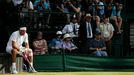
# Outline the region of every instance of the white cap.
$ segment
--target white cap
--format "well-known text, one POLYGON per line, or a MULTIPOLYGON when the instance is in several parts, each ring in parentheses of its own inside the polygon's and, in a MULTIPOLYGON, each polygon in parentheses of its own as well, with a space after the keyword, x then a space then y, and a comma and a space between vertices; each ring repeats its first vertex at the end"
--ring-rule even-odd
POLYGON ((66 34, 62 37, 65 38, 63 39, 68 38, 72 36, 69 34, 66 34))
POLYGON ((20 30, 25 30, 26 32, 27 28, 25 27, 20 27, 20 30))
POLYGON ((62 34, 62 32, 61 31, 57 31, 56 34, 59 35, 57 34, 62 34))

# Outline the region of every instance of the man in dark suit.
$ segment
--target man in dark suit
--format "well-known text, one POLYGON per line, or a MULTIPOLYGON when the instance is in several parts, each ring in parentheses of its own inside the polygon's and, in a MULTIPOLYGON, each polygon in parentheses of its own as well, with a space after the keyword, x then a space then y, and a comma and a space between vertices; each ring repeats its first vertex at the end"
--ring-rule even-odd
POLYGON ((95 23, 94 25, 91 21, 92 17, 91 14, 86 14, 86 16, 85 16, 83 21, 80 26, 79 31, 79 35, 80 49, 80 53, 87 54, 89 53, 89 45, 90 41, 94 36, 94 32, 96 28, 95 23))

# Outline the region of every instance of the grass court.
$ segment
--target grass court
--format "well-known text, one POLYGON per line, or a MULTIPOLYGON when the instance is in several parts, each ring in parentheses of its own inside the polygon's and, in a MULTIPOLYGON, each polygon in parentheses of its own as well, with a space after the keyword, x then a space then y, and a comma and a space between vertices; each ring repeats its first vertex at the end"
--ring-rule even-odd
POLYGON ((7 73, 9 74, 5 73, 7 74, 0 74, 1 75, 134 75, 134 72, 44 72, 30 73, 26 72, 22 72, 17 74, 13 74, 7 73))

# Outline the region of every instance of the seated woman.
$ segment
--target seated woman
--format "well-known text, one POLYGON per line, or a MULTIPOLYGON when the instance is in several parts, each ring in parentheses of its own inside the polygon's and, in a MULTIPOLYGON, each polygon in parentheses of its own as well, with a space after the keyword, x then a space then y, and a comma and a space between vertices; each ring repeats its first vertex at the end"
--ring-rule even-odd
POLYGON ((61 35, 62 37, 62 32, 61 31, 57 31, 56 33, 56 37, 52 39, 53 40, 49 43, 50 51, 51 49, 51 54, 57 54, 61 52, 62 40, 61 35))
POLYGON ((78 49, 77 46, 76 47, 72 41, 72 39, 70 35, 71 34, 66 34, 63 36, 63 40, 62 49, 65 50, 65 53, 77 53, 78 52, 77 49, 78 49))
POLYGON ((95 37, 92 41, 91 39, 90 46, 90 53, 96 56, 108 56, 106 50, 105 40, 104 42, 101 38, 101 33, 100 32, 96 32, 95 37))
POLYGON ((47 42, 44 38, 43 40, 43 33, 39 31, 38 33, 37 31, 37 36, 35 40, 33 42, 34 55, 41 55, 46 54, 46 53, 48 50, 47 42))

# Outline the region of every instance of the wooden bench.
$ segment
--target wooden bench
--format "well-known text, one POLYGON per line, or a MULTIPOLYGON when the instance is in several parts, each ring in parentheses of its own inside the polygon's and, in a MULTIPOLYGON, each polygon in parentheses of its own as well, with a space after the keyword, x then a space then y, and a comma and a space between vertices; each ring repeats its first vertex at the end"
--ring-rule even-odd
MULTIPOLYGON (((11 73, 11 66, 12 64, 11 55, 7 53, 0 53, 0 73, 11 73)), ((21 56, 17 55, 16 64, 17 70, 18 72, 22 72, 23 70, 23 58, 21 56)))

